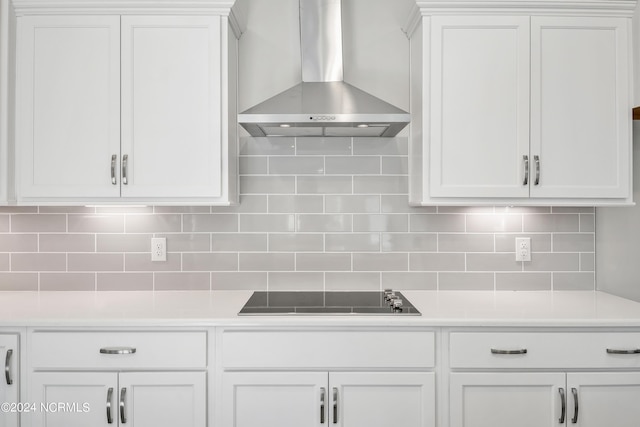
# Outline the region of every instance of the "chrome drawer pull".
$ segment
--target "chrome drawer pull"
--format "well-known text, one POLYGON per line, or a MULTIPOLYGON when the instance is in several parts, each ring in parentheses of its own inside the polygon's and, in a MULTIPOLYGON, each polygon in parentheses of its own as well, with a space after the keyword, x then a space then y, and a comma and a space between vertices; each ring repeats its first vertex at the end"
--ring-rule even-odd
POLYGON ((534 155, 534 159, 536 166, 536 174, 535 178, 534 185, 539 185, 540 181, 540 159, 539 155, 534 155))
POLYGON ((609 354, 640 354, 640 349, 611 349, 607 348, 606 351, 609 354))
POLYGON ((326 390, 323 386, 320 390, 321 390, 320 399, 320 424, 324 424, 325 422, 325 396, 326 390))
POLYGON ((113 424, 113 420, 111 411, 111 407, 112 397, 114 389, 111 386, 108 390, 107 395, 106 407, 107 421, 108 424, 113 424))
POLYGON ((13 354, 13 350, 12 349, 8 349, 6 353, 5 364, 5 378, 7 385, 11 385, 13 384, 13 380, 11 376, 11 369, 10 371, 11 363, 11 359, 13 354))
POLYGON ((564 388, 559 388, 559 392, 561 400, 561 415, 559 421, 560 425, 565 423, 566 413, 566 399, 565 392, 564 388))
POLYGON ((527 354, 527 349, 506 350, 491 348, 491 353, 494 354, 510 355, 527 354))
POLYGON ((129 155, 125 154, 122 159, 122 184, 124 185, 128 185, 128 156, 129 155))
POLYGON ((528 185, 529 173, 529 156, 527 155, 523 155, 524 167, 524 177, 522 186, 523 185, 524 186, 528 185))
POLYGON ((103 354, 132 354, 136 353, 136 348, 132 347, 105 347, 100 349, 100 353, 103 354))
POLYGON ((112 185, 116 185, 117 183, 116 176, 115 172, 116 166, 117 155, 113 154, 111 158, 111 181, 112 185))
POLYGON ((125 406, 126 388, 124 387, 122 388, 121 389, 119 406, 120 410, 120 420, 122 424, 126 423, 127 421, 125 410, 125 406))
POLYGON ((575 425, 578 421, 578 413, 579 409, 577 388, 572 388, 571 391, 573 396, 574 402, 574 415, 571 421, 575 425))
POLYGON ((333 424, 337 424, 338 422, 338 390, 337 388, 333 388, 333 424))

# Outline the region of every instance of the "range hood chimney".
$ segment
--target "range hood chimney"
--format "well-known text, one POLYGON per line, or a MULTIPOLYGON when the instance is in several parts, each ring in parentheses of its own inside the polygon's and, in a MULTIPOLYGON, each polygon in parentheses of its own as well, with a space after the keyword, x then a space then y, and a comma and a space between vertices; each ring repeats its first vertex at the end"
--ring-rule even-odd
POLYGON ((302 71, 302 83, 287 90, 239 114, 238 121, 252 136, 263 136, 386 137, 396 136, 409 122, 410 114, 343 81, 342 26, 341 0, 299 0, 302 71))

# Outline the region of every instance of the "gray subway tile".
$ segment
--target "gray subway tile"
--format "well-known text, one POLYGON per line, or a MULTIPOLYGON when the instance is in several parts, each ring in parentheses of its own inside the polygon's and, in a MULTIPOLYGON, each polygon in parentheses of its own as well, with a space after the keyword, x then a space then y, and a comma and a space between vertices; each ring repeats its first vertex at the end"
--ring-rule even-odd
POLYGON ((295 255, 292 253, 239 253, 239 269, 242 271, 293 271, 295 268, 295 255))
POLYGON ((437 273, 433 272, 382 272, 382 288, 385 289, 410 290, 437 290, 437 273))
POLYGON ((118 253, 133 252, 149 252, 151 247, 151 242, 152 234, 98 234, 96 237, 96 244, 97 252, 114 252, 118 253))
POLYGON ((404 253, 353 253, 353 271, 408 271, 408 254, 404 253))
POLYGON ((515 252, 513 253, 469 253, 466 255, 467 263, 467 271, 522 271, 522 262, 515 261, 515 252))
POLYGON ((329 138, 315 137, 301 137, 296 139, 296 153, 299 155, 350 155, 352 152, 352 142, 351 138, 347 138, 333 137, 329 138))
POLYGON ((397 174, 408 175, 408 158, 403 156, 402 157, 398 156, 396 157, 386 156, 382 158, 382 174, 397 174))
POLYGON ((124 273, 97 273, 97 291, 153 291, 153 273, 124 273))
POLYGON ((580 215, 576 214, 534 214, 530 215, 524 215, 523 220, 524 226, 523 231, 528 232, 575 232, 579 231, 580 215))
POLYGON ((437 252, 437 234, 433 233, 382 233, 382 252, 437 252))
POLYGON ((297 194, 353 194, 353 178, 350 176, 297 176, 297 194))
POLYGON ((297 216, 297 231, 302 232, 348 232, 352 230, 352 216, 343 214, 301 214, 297 216))
POLYGON ((61 272, 59 273, 40 273, 40 291, 96 291, 96 273, 71 273, 61 272))
POLYGON ((295 215, 291 214, 240 214, 240 226, 239 228, 241 232, 293 232, 295 229, 295 215))
POLYGON ((254 176, 240 176, 240 188, 243 194, 294 194, 296 187, 296 178, 293 176, 254 176))
MULTIPOLYGON (((34 213, 43 212, 46 207, 40 206, 41 207, 35 206, 0 206, 0 214, 7 214, 30 213, 34 213)), ((3 216, 5 215, 0 215, 3 216)))
POLYGON ((595 232, 595 215, 593 214, 580 214, 579 219, 580 223, 579 224, 579 231, 582 232, 595 232))
POLYGON ((198 271, 202 272, 209 271, 234 271, 238 270, 238 255, 234 253, 182 253, 182 271, 198 271))
POLYGON ((32 271, 36 272, 49 271, 66 271, 66 254, 54 253, 15 253, 11 255, 11 271, 32 271))
POLYGON ((211 290, 267 290, 267 272, 211 272, 211 290))
POLYGON ((1 254, 0 255, 0 271, 9 271, 10 269, 10 254, 8 253, 3 253, 1 254))
POLYGON ((409 218, 407 214, 355 214, 353 217, 353 230, 357 232, 371 232, 375 231, 384 232, 408 232, 409 223, 409 218))
MULTIPOLYGON (((35 211, 34 213, 46 214, 49 213, 84 213, 88 214, 91 213, 95 213, 97 209, 96 207, 82 206, 40 206, 38 207, 34 207, 35 211)), ((25 208, 20 210, 21 211, 27 213, 31 211, 31 208, 27 207, 23 207, 25 208)))
POLYGON ((353 176, 354 194, 407 194, 408 190, 408 180, 406 176, 398 175, 392 175, 378 176, 373 175, 369 176, 353 176))
POLYGON ((327 233, 325 236, 325 250, 329 252, 376 252, 380 251, 380 233, 327 233))
POLYGON ((438 274, 438 289, 442 291, 477 291, 481 290, 490 291, 494 290, 494 273, 462 272, 458 273, 454 272, 444 272, 438 274))
POLYGON ((69 227, 69 232, 82 233, 122 233, 125 231, 124 226, 124 215, 120 214, 70 214, 68 219, 69 227))
POLYGON ((173 290, 210 290, 210 274, 207 272, 166 272, 162 273, 154 273, 154 291, 173 290))
POLYGON ((327 272, 325 275, 325 290, 369 290, 376 291, 381 289, 380 280, 380 273, 366 272, 327 272))
POLYGON ((125 271, 180 271, 181 267, 181 254, 168 252, 166 261, 151 261, 151 252, 147 253, 131 253, 125 254, 125 271))
POLYGON ((0 252, 36 252, 38 249, 38 234, 0 234, 0 252))
POLYGON ((596 289, 595 282, 595 273, 591 272, 553 272, 553 290, 558 291, 583 290, 592 291, 596 289))
POLYGON ((527 271, 579 271, 579 253, 532 253, 532 261, 524 263, 524 269, 527 271))
POLYGON ((269 235, 268 243, 269 251, 278 252, 315 252, 324 250, 323 236, 319 234, 283 233, 275 233, 269 235))
POLYGON ((408 138, 404 137, 395 137, 393 138, 354 138, 353 147, 353 151, 355 155, 404 155, 408 154, 408 138))
POLYGON ((268 207, 269 213, 322 213, 323 209, 323 197, 320 195, 270 195, 268 199, 268 207))
POLYGON ((211 250, 214 252, 219 252, 268 251, 268 244, 267 233, 213 233, 211 236, 211 250))
POLYGON ((252 156, 248 157, 244 156, 239 158, 239 175, 264 175, 268 174, 268 160, 267 156, 263 157, 252 156))
POLYGON ((492 234, 443 234, 438 234, 438 250, 442 252, 494 252, 494 238, 492 234))
POLYGON ((125 231, 128 233, 157 233, 178 232, 182 231, 182 215, 178 214, 152 214, 150 215, 143 214, 139 215, 125 215, 125 231))
POLYGON ((409 230, 413 232, 463 232, 465 229, 465 216, 458 214, 414 214, 409 216, 409 230))
POLYGON ((4 272, 0 272, 0 291, 38 291, 38 273, 4 272))
POLYGON ((503 291, 529 291, 552 290, 552 274, 547 272, 535 273, 522 272, 510 273, 504 273, 500 272, 496 274, 496 290, 503 291))
POLYGON ((268 272, 268 289, 274 291, 291 290, 296 291, 300 290, 311 291, 311 290, 318 291, 324 290, 324 272, 268 272))
POLYGON ((270 137, 268 138, 244 137, 240 139, 239 147, 239 152, 241 156, 246 155, 293 155, 295 152, 295 146, 293 138, 286 138, 270 137))
POLYGON ((381 170, 381 164, 380 157, 372 156, 335 156, 326 158, 326 173, 338 175, 380 174, 381 170))
POLYGON ((0 232, 4 233, 7 232, 11 231, 10 220, 10 216, 8 215, 0 215, 0 232))
POLYGON ((233 232, 238 231, 238 214, 227 214, 217 213, 215 214, 189 214, 183 215, 182 228, 184 232, 233 232))
MULTIPOLYGON (((466 232, 478 232, 503 233, 506 232, 523 232, 522 221, 522 215, 518 214, 470 214, 466 216, 466 232)), ((536 231, 534 230, 524 230, 527 231, 536 231)))
POLYGON ((67 216, 63 214, 17 214, 10 217, 11 224, 10 228, 12 232, 63 232, 67 231, 67 216))
POLYGON ((95 252, 96 246, 96 239, 94 234, 39 234, 39 252, 95 252))
POLYGON ((449 253, 409 253, 409 271, 464 271, 465 267, 465 254, 449 253))
POLYGON ((562 233, 553 233, 553 252, 593 252, 595 249, 595 236, 590 233, 583 234, 577 233, 566 234, 562 233))
POLYGON ((325 198, 325 211, 328 213, 380 213, 380 196, 374 195, 327 195, 325 198))
POLYGON ((296 271, 347 271, 351 270, 351 254, 341 253, 298 253, 296 256, 296 271))
POLYGON ((595 212, 595 208, 593 207, 585 207, 573 206, 563 207, 559 206, 561 207, 552 207, 551 210, 554 213, 589 213, 593 214, 595 212))
POLYGON ((580 271, 587 272, 594 272, 595 270, 595 253, 581 253, 580 256, 580 271))
POLYGON ((269 174, 274 175, 293 175, 324 174, 324 157, 312 156, 308 157, 302 156, 295 156, 279 157, 273 156, 269 158, 269 174))
MULTIPOLYGON (((167 242, 167 252, 200 252, 209 251, 211 246, 210 243, 210 235, 207 233, 171 233, 169 234, 156 234, 156 237, 166 238, 167 242)), ((150 247, 150 238, 144 243, 148 247, 150 247)), ((144 251, 149 251, 148 248, 144 251)))
POLYGON ((72 253, 67 255, 68 259, 67 261, 68 271, 102 272, 113 271, 124 271, 124 254, 98 253, 72 253))

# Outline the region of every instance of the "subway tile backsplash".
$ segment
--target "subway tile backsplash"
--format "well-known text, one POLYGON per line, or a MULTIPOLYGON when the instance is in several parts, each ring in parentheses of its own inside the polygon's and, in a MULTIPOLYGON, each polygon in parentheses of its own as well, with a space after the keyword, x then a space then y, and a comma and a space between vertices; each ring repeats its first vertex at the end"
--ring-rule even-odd
POLYGON ((407 202, 407 139, 333 138, 245 138, 240 140, 240 175, 241 204, 233 207, 10 207, 0 209, 0 290, 61 291, 254 289, 259 290, 366 290, 387 288, 437 290, 595 290, 595 212, 594 208, 508 207, 410 207, 407 202), (523 264, 515 261, 515 236, 532 238, 532 262, 523 264), (168 261, 155 263, 150 262, 150 238, 167 237, 168 261))

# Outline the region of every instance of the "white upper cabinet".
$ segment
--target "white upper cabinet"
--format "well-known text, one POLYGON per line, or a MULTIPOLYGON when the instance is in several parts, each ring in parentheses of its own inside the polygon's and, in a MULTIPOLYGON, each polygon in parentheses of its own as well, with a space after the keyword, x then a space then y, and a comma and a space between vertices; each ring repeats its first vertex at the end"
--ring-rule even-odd
POLYGON ((216 0, 202 5, 213 7, 197 14, 186 14, 179 8, 174 15, 166 10, 155 11, 152 4, 144 5, 144 14, 130 12, 125 4, 116 2, 113 9, 91 9, 92 1, 87 1, 85 14, 55 13, 50 9, 36 16, 28 3, 17 0, 18 41, 17 58, 17 200, 19 204, 139 203, 150 204, 231 204, 237 199, 236 156, 236 38, 229 23, 230 5, 216 8, 216 0))
POLYGON ((498 10, 489 3, 452 1, 445 7, 441 2, 419 1, 415 16, 408 29, 411 35, 412 111, 410 146, 410 202, 419 205, 437 204, 584 205, 630 204, 631 197, 631 22, 635 1, 609 2, 573 2, 569 5, 529 2, 506 2, 498 10))

